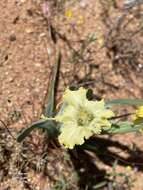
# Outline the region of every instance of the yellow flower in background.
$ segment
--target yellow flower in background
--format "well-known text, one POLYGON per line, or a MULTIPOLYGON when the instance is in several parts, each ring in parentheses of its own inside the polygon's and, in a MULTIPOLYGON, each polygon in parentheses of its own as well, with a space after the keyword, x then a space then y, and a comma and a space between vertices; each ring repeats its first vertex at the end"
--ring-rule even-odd
POLYGON ((66 18, 70 19, 73 18, 73 11, 69 9, 69 11, 68 9, 65 13, 66 18))
POLYGON ((77 25, 81 25, 84 24, 84 18, 81 14, 78 18, 77 23, 77 25))
POLYGON ((143 106, 140 106, 136 112, 136 116, 142 118, 143 118, 143 106))
POLYGON ((126 170, 129 172, 131 172, 132 171, 132 167, 130 166, 126 166, 126 170))
POLYGON ((70 9, 68 9, 67 11, 66 9, 65 16, 68 20, 75 19, 72 21, 74 21, 76 25, 80 25, 84 24, 85 21, 83 16, 82 15, 76 16, 75 16, 73 11, 70 9))
POLYGON ((133 117, 133 121, 136 125, 137 124, 143 123, 143 106, 140 106, 136 111, 135 115, 133 117))
POLYGON ((62 124, 60 134, 58 139, 59 139, 60 144, 63 144, 66 148, 70 148, 70 149, 74 148, 75 145, 82 145, 86 139, 90 137, 95 134, 100 134, 102 130, 105 127, 111 128, 111 124, 108 120, 108 118, 113 117, 114 113, 110 110, 106 109, 105 106, 104 100, 98 101, 89 101, 86 96, 87 90, 81 87, 79 90, 75 91, 71 91, 70 89, 66 89, 66 90, 63 96, 63 103, 66 105, 61 114, 57 115, 54 119, 62 124))
POLYGON ((102 47, 104 44, 104 37, 102 36, 101 35, 98 39, 98 44, 102 47))

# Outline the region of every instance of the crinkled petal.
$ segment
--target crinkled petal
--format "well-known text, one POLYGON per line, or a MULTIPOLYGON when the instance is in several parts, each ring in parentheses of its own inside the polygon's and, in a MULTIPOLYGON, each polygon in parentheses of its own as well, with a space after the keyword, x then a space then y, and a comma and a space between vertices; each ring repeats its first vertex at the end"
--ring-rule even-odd
POLYGON ((98 101, 90 101, 86 100, 84 103, 83 108, 86 110, 90 113, 94 115, 94 117, 98 118, 100 117, 101 119, 101 117, 105 118, 109 118, 114 116, 114 114, 111 110, 105 109, 105 104, 104 100, 98 101))
POLYGON ((106 129, 111 127, 111 125, 110 121, 109 121, 106 119, 102 118, 98 119, 100 118, 96 119, 96 118, 90 123, 89 128, 93 133, 94 131, 94 134, 100 134, 101 133, 103 128, 107 128, 106 129))
POLYGON ((70 105, 77 107, 82 106, 85 100, 86 100, 86 96, 87 90, 81 87, 80 89, 79 87, 79 89, 75 91, 71 91, 70 89, 66 89, 66 90, 63 96, 63 102, 65 102, 70 105))
POLYGON ((133 120, 134 124, 137 124, 135 125, 143 123, 143 106, 140 106, 136 112, 133 116, 133 120))
POLYGON ((112 123, 108 120, 107 119, 102 119, 100 122, 100 124, 104 130, 105 127, 106 129, 111 127, 112 123))
POLYGON ((104 118, 110 118, 115 116, 114 112, 110 110, 106 109, 104 109, 101 113, 101 115, 100 116, 104 118))
POLYGON ((143 118, 137 118, 134 120, 134 124, 137 125, 143 123, 143 118))
POLYGON ((103 110, 104 110, 104 100, 98 101, 90 101, 86 99, 86 101, 84 103, 83 108, 89 112, 90 113, 96 116, 97 114, 103 110))
POLYGON ((67 125, 62 127, 61 129, 61 133, 58 138, 61 145, 62 143, 66 148, 73 149, 75 145, 82 145, 84 143, 85 139, 87 139, 94 134, 93 133, 90 129, 89 129, 85 127, 75 125, 77 124, 75 123, 70 123, 67 125))
POLYGON ((90 123, 89 128, 92 132, 94 134, 100 134, 102 130, 102 128, 100 124, 96 122, 94 121, 96 120, 94 120, 90 123))
POLYGON ((143 106, 140 106, 136 112, 137 117, 143 118, 143 106))
POLYGON ((64 108, 66 109, 64 109, 62 114, 61 115, 57 115, 55 118, 56 121, 64 123, 71 122, 72 122, 76 121, 77 117, 77 112, 78 112, 77 108, 76 110, 74 106, 70 105, 69 105, 64 108))

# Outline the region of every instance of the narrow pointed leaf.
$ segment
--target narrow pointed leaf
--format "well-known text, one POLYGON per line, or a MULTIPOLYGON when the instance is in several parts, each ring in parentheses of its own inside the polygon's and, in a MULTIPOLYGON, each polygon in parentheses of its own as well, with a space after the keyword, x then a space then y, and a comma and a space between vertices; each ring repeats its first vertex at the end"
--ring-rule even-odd
POLYGON ((45 110, 44 115, 49 117, 52 116, 53 116, 55 103, 55 96, 57 83, 59 74, 59 70, 61 61, 61 53, 59 52, 55 65, 53 73, 53 77, 52 78, 50 87, 48 96, 47 105, 45 110))
POLYGON ((26 128, 19 133, 17 137, 17 141, 20 142, 24 140, 31 132, 32 131, 37 128, 42 129, 43 129, 47 130, 49 138, 55 137, 58 133, 58 131, 56 127, 56 123, 54 121, 40 120, 38 121, 33 123, 30 127, 26 128))
POLYGON ((100 189, 107 185, 107 181, 103 181, 99 183, 93 187, 95 189, 93 190, 97 189, 100 189))
MULTIPOLYGON (((51 85, 50 85, 48 97, 47 104, 46 108, 44 112, 44 115, 48 117, 52 117, 54 114, 55 95, 55 94, 58 77, 61 60, 61 53, 59 53, 54 67, 53 76, 51 81, 51 85)), ((50 138, 55 137, 58 132, 57 126, 55 122, 54 121, 40 120, 36 122, 35 122, 29 127, 21 131, 17 137, 17 141, 20 142, 32 132, 30 131, 32 131, 37 128, 44 129, 46 129, 50 138)))
POLYGON ((106 131, 106 133, 111 134, 121 134, 134 132, 138 132, 143 129, 143 124, 138 125, 128 124, 118 125, 114 124, 111 128, 106 131))
POLYGON ((143 105, 143 99, 116 99, 112 100, 106 101, 106 105, 108 106, 117 105, 125 105, 138 106, 143 105))

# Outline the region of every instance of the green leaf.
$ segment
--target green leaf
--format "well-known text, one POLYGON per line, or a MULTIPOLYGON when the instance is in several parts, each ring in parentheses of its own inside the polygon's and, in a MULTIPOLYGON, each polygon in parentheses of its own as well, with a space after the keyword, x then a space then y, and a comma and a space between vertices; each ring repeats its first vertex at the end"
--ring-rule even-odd
POLYGON ((94 186, 93 187, 94 190, 96 189, 100 189, 107 185, 107 181, 103 181, 94 186))
POLYGON ((61 62, 61 53, 59 52, 55 65, 53 73, 53 77, 52 78, 50 87, 48 97, 46 109, 45 108, 44 114, 45 116, 52 117, 54 112, 55 102, 55 96, 57 84, 58 79, 57 81, 59 74, 59 70, 61 62))
POLYGON ((143 105, 143 99, 116 99, 112 100, 106 101, 106 105, 108 106, 117 105, 128 105, 135 106, 135 105, 139 106, 143 105))
POLYGON ((57 125, 54 121, 46 120, 40 120, 38 121, 33 123, 30 127, 26 128, 19 133, 17 137, 17 141, 20 142, 24 140, 31 132, 32 131, 37 128, 42 129, 43 129, 47 130, 48 134, 49 139, 50 138, 54 138, 53 137, 57 136, 58 132, 56 125, 57 125))
MULTIPOLYGON (((52 76, 51 84, 49 90, 48 99, 46 108, 44 112, 44 115, 48 117, 53 117, 54 113, 55 97, 56 89, 57 85, 57 81, 59 74, 60 65, 61 61, 61 53, 59 52, 55 65, 53 73, 53 78, 52 76)), ((35 122, 29 127, 21 131, 17 137, 17 141, 20 142, 32 132, 30 131, 32 131, 37 128, 44 129, 46 129, 48 133, 48 136, 51 138, 56 136, 58 132, 57 125, 54 121, 44 120, 38 120, 40 121, 35 122)))
POLYGON ((133 123, 124 122, 123 123, 117 124, 113 124, 111 128, 105 131, 105 133, 112 134, 121 134, 134 132, 138 132, 143 129, 143 124, 137 125, 131 124, 133 123))

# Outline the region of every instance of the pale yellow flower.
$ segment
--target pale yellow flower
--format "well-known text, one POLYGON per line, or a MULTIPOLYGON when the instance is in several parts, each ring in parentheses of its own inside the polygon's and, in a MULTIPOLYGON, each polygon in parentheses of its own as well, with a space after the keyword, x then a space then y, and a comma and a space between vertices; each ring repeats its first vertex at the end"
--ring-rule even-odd
POLYGON ((138 124, 143 123, 143 106, 140 106, 136 111, 135 115, 133 116, 133 120, 135 124, 138 124))
POLYGON ((131 172, 132 171, 132 167, 130 166, 126 166, 126 170, 129 172, 131 172))
POLYGON ((77 25, 81 25, 84 24, 84 18, 81 14, 78 18, 77 23, 77 25))
POLYGON ((86 96, 87 90, 83 88, 78 88, 80 89, 76 91, 72 91, 68 89, 67 88, 63 96, 63 102, 66 106, 62 112, 62 113, 56 116, 55 119, 56 121, 61 123, 62 124, 60 134, 58 139, 59 139, 60 144, 63 144, 66 148, 70 148, 70 149, 74 148, 75 145, 82 145, 86 139, 90 137, 95 134, 100 134, 102 130, 105 126, 107 128, 111 127, 111 123, 107 119, 114 116, 114 114, 111 110, 105 109, 105 105, 104 100, 98 101, 89 101, 86 96))
POLYGON ((143 106, 140 106, 136 112, 136 116, 142 118, 143 118, 143 106))
POLYGON ((66 18, 70 19, 73 18, 73 11, 70 9, 66 11, 65 14, 66 18))
POLYGON ((104 38, 102 36, 98 38, 98 44, 102 47, 104 44, 104 38))

